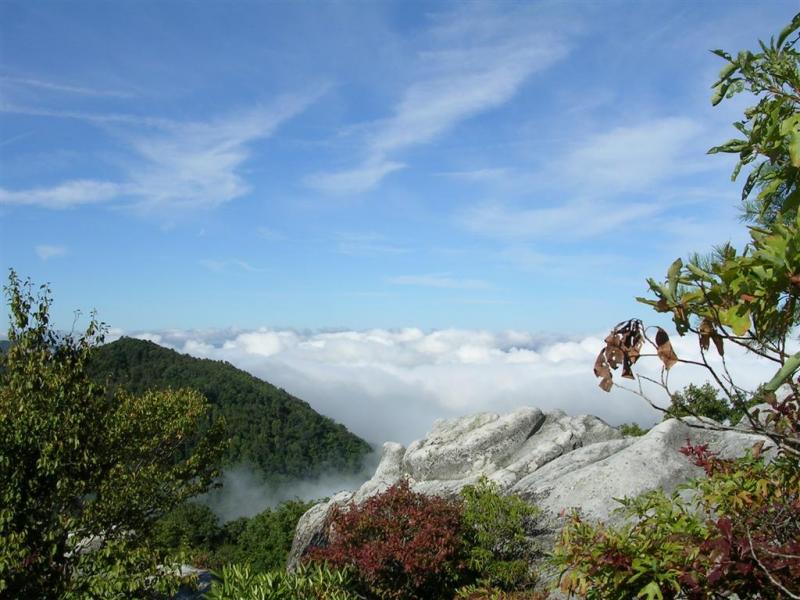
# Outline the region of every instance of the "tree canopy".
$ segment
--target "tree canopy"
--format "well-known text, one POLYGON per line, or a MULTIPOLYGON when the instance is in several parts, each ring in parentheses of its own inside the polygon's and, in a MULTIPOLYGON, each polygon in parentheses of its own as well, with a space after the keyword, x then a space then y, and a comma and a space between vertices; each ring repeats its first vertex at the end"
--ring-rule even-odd
POLYGON ((109 397, 103 387, 88 377, 87 364, 98 343, 102 342, 104 328, 93 316, 82 335, 61 335, 50 326, 51 292, 43 285, 35 296, 30 282, 22 282, 12 270, 6 290, 10 308, 9 348, 0 358, 0 596, 16 598, 133 598, 169 588, 175 581, 165 569, 164 557, 152 547, 150 533, 156 518, 188 498, 206 490, 216 476, 224 445, 222 422, 207 422, 209 405, 198 391, 177 389, 131 394, 121 389, 109 397))
POLYGON ((137 395, 147 390, 163 390, 186 387, 197 390, 208 399, 210 407, 203 426, 217 418, 224 418, 230 440, 224 456, 225 464, 249 463, 269 479, 275 481, 315 476, 326 470, 358 471, 371 448, 368 443, 350 432, 342 425, 314 411, 309 404, 276 387, 224 362, 191 357, 147 341, 130 338, 123 338, 98 348, 87 367, 95 380, 107 386, 109 390, 122 390, 137 395))

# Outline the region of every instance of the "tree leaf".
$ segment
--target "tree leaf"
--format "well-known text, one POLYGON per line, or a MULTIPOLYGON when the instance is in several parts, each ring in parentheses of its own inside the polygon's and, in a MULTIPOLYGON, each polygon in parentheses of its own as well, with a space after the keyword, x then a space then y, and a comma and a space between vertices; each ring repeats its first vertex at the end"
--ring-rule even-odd
POLYGON ((751 326, 750 314, 748 310, 740 305, 736 305, 729 308, 719 311, 719 315, 721 323, 731 328, 735 335, 740 336, 744 335, 751 326))
POLYGON ((657 353, 662 362, 668 371, 672 366, 678 362, 678 358, 673 349, 667 333, 663 329, 659 327, 657 331, 656 338, 657 353))

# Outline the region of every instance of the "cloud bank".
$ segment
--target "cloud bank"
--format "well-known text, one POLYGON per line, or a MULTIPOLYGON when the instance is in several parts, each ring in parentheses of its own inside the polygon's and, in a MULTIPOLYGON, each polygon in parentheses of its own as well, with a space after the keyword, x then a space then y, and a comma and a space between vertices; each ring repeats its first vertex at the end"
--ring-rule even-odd
MULTIPOLYGON (((333 418, 375 445, 390 440, 406 444, 425 435, 435 420, 485 411, 506 412, 521 406, 536 406, 546 410, 561 409, 571 414, 594 414, 614 425, 632 420, 648 426, 661 416, 637 396, 618 389, 608 395, 600 390, 592 373, 593 362, 602 345, 602 334, 575 337, 517 331, 440 330, 425 332, 414 327, 399 330, 331 331, 305 332, 275 329, 145 332, 134 335, 198 357, 225 360, 306 400, 314 409, 333 418)), ((733 347, 725 354, 732 373, 742 376, 736 383, 751 390, 771 376, 773 365, 733 347)), ((697 369, 679 365, 671 372, 671 383, 676 390, 690 382, 703 383, 707 377, 697 369)), ((673 339, 679 357, 698 358, 696 339, 673 339)), ((638 365, 642 373, 656 378, 660 371, 655 359, 643 359, 638 365)), ((666 397, 653 389, 652 399, 665 405, 666 397)))

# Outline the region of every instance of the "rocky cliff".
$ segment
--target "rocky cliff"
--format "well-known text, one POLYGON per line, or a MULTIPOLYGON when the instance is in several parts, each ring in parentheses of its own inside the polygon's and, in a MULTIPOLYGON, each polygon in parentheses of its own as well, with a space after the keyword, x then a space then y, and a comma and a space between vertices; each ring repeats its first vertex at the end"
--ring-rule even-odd
POLYGON ((428 436, 406 447, 392 442, 384 444, 382 459, 373 477, 357 490, 341 492, 327 502, 314 506, 299 521, 289 559, 291 569, 310 545, 325 543, 325 517, 334 504, 356 503, 384 490, 402 478, 408 478, 415 490, 434 495, 452 495, 484 476, 495 482, 503 492, 516 494, 544 509, 542 543, 546 546, 558 531, 564 509, 579 508, 586 517, 605 520, 614 519, 613 511, 619 505, 614 499, 638 494, 656 488, 671 492, 680 484, 702 473, 677 451, 689 440, 708 445, 724 457, 738 456, 762 438, 747 433, 714 431, 690 427, 687 423, 671 420, 659 424, 642 437, 625 439, 618 430, 594 416, 569 416, 560 411, 544 412, 535 408, 522 408, 512 413, 503 415, 486 413, 450 420, 437 421, 428 436))

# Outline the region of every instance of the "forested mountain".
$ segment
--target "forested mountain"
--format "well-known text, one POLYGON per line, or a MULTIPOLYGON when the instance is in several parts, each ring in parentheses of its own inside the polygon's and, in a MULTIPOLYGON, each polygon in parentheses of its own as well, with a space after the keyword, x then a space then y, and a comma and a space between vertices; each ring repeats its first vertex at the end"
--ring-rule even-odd
POLYGON ((259 468, 266 477, 277 480, 312 476, 327 470, 357 471, 361 466, 363 458, 371 449, 369 444, 332 420, 317 413, 304 401, 225 362, 194 358, 146 341, 130 338, 123 338, 98 348, 90 365, 90 374, 112 390, 120 387, 134 394, 153 389, 190 387, 203 393, 212 405, 212 419, 223 415, 232 442, 225 458, 228 464, 248 462, 259 468))

